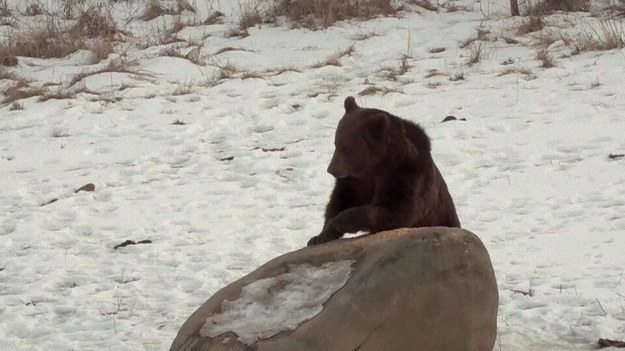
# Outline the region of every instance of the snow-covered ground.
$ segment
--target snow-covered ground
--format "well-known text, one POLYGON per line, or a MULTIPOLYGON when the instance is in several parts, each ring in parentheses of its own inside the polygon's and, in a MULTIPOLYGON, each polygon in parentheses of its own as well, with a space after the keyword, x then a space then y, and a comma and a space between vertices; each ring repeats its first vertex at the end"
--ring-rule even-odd
MULTIPOLYGON (((534 44, 542 38, 535 33, 520 35, 516 31, 524 18, 509 18, 506 1, 468 2, 468 11, 403 11, 396 17, 341 22, 325 30, 293 29, 288 24, 251 27, 247 37, 228 37, 240 15, 242 1, 221 1, 198 4, 198 12, 188 17, 205 19, 212 10, 224 12, 224 24, 191 24, 175 34, 182 41, 146 48, 136 43, 174 17, 165 15, 148 22, 137 19, 123 23, 133 36, 103 62, 88 65, 84 51, 62 59, 19 58, 18 66, 5 69, 36 84, 55 83, 70 91, 70 80, 80 73, 94 72, 113 62, 126 62, 128 70, 87 75, 78 85, 88 91, 69 99, 21 99, 22 110, 6 103, 0 111, 0 350, 166 350, 185 319, 213 293, 274 257, 302 247, 321 229, 323 211, 334 181, 325 171, 333 150, 333 136, 345 96, 354 95, 360 105, 383 109, 421 124, 432 138, 434 157, 450 188, 463 226, 481 237, 490 253, 500 288, 499 336, 494 350, 593 350, 599 338, 625 339, 625 158, 608 156, 625 154, 625 52, 618 50, 577 52, 567 40, 556 41, 547 49, 556 67, 542 68, 534 44), (187 55, 187 42, 200 43, 204 63, 161 54, 171 47, 187 55), (314 66, 344 51, 339 65, 314 66), (371 86, 388 90, 386 94, 356 95, 371 86), (95 192, 73 192, 88 182, 95 184, 95 192), (462 49, 461 44, 477 36, 478 29, 487 35, 462 49), (480 48, 482 60, 470 66, 467 61, 480 48), (152 242, 113 248, 127 240, 152 242), (467 120, 440 123, 448 114, 467 120)), ((577 33, 578 38, 602 33, 588 12, 549 16, 545 33, 577 33)), ((0 84, 3 89, 14 83, 5 78, 0 84)), ((3 39, 12 30, 2 25, 3 39)), ((129 4, 118 2, 119 13, 129 4)))

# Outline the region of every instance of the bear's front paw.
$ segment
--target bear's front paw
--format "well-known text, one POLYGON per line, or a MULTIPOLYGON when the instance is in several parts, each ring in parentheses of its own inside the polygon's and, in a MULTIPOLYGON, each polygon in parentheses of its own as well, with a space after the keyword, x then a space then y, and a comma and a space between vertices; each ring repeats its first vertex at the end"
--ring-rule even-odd
POLYGON ((307 246, 311 246, 320 244, 335 240, 340 238, 343 234, 336 230, 330 225, 326 225, 320 234, 310 239, 307 246))
POLYGON ((332 240, 331 238, 325 237, 321 235, 319 235, 312 238, 308 241, 307 246, 312 246, 324 243, 332 240))

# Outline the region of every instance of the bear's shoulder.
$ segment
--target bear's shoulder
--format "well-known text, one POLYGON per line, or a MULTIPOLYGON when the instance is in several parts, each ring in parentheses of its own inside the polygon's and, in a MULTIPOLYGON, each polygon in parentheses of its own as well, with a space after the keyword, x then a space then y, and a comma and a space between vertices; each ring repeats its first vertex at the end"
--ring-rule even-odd
POLYGON ((379 110, 374 110, 373 114, 384 113, 388 115, 391 122, 400 126, 403 131, 405 136, 417 149, 420 153, 424 153, 429 154, 431 150, 431 144, 430 139, 423 128, 418 124, 409 120, 396 116, 385 111, 379 110))

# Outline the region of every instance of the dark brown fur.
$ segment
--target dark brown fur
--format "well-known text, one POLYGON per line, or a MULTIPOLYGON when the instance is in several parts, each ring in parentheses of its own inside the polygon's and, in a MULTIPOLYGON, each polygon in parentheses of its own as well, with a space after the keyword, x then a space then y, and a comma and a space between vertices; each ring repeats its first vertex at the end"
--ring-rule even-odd
POLYGON ((445 182, 431 157, 429 138, 420 126, 380 110, 358 107, 353 97, 348 97, 344 103, 346 113, 340 121, 335 136, 335 151, 327 171, 336 178, 336 183, 325 212, 325 222, 322 232, 308 241, 309 246, 337 239, 348 233, 363 231, 372 233, 404 227, 446 226, 451 227, 460 227, 454 204, 445 182))

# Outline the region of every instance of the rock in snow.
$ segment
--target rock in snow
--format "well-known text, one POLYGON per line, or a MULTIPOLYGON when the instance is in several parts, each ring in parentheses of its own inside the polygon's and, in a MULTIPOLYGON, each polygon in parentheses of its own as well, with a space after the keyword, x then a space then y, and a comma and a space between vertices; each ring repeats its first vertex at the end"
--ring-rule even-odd
POLYGON ((190 316, 179 331, 170 350, 255 351, 378 351, 382 350, 491 351, 495 343, 498 300, 498 292, 494 273, 488 253, 479 238, 468 231, 458 228, 431 227, 416 229, 400 229, 349 239, 339 240, 289 253, 267 263, 248 275, 220 290, 190 316))

